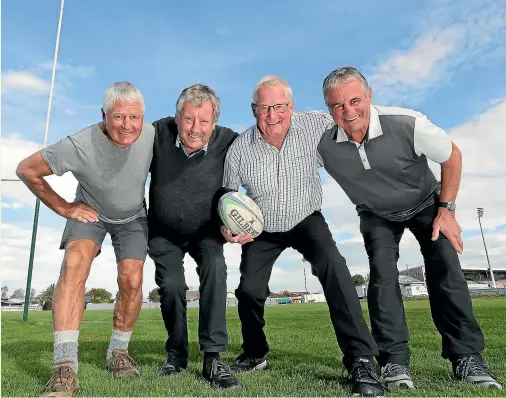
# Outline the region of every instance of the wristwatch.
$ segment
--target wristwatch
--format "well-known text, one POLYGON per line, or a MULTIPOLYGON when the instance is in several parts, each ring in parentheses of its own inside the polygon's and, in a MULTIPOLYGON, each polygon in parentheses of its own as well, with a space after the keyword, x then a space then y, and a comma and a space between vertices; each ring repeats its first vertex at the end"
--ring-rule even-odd
POLYGON ((455 211, 456 209, 456 203, 454 202, 439 202, 439 207, 443 207, 446 208, 451 211, 455 211))

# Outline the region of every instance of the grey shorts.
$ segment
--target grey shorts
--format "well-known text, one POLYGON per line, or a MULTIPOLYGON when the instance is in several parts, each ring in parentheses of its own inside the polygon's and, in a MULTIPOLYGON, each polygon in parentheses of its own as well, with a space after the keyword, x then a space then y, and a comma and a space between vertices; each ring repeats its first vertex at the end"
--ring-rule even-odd
POLYGON ((110 234, 116 257, 117 262, 126 259, 130 259, 145 260, 147 253, 147 240, 148 234, 147 221, 147 217, 139 217, 126 224, 118 224, 106 223, 101 221, 84 223, 73 219, 68 219, 63 234, 60 249, 64 249, 66 244, 74 240, 85 239, 93 240, 99 248, 97 256, 100 254, 103 241, 107 233, 110 234))

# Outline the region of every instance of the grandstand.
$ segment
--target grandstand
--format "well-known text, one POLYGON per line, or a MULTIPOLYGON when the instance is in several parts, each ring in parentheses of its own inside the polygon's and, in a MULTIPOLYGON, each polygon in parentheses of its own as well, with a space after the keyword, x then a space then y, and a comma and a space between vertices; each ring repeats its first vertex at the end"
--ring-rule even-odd
MULTIPOLYGON (((491 288, 491 277, 487 266, 481 266, 471 267, 467 266, 462 268, 462 270, 470 288, 474 287, 481 284, 491 288)), ((425 271, 425 266, 417 266, 398 271, 400 275, 407 276, 417 279, 423 282, 426 282, 425 271)), ((496 268, 492 267, 497 289, 498 288, 506 288, 506 268, 496 268)))

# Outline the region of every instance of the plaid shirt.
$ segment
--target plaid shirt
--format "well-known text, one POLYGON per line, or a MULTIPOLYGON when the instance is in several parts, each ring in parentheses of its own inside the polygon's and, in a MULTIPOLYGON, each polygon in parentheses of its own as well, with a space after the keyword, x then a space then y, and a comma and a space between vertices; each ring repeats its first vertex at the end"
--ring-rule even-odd
POLYGON ((322 163, 317 151, 317 146, 325 130, 335 123, 329 114, 319 111, 294 113, 291 120, 291 125, 280 150, 269 144, 263 139, 256 125, 248 129, 237 138, 228 151, 225 162, 223 186, 238 191, 240 186, 246 189, 246 194, 258 204, 264 216, 264 230, 268 232, 287 232, 313 212, 321 209, 322 199, 322 190, 319 172, 322 163))
POLYGON ((180 137, 178 133, 175 144, 177 148, 182 147, 183 151, 188 158, 190 158, 201 151, 204 151, 206 155, 207 154, 208 146, 208 142, 200 149, 193 152, 188 152, 187 148, 183 145, 180 137))

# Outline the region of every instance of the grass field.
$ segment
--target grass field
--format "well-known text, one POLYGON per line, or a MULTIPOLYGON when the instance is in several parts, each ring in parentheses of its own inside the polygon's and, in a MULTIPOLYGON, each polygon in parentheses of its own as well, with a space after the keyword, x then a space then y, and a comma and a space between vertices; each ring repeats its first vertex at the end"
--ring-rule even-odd
MULTIPOLYGON (((111 331, 112 311, 86 311, 80 335, 79 395, 88 396, 350 396, 350 390, 331 326, 326 303, 266 307, 266 330, 271 348, 268 369, 262 372, 239 374, 243 388, 231 391, 216 391, 200 380, 202 356, 199 352, 197 335, 198 313, 196 309, 189 309, 190 364, 187 372, 166 378, 157 377, 157 371, 165 359, 164 344, 166 336, 159 310, 142 310, 130 344, 130 353, 141 367, 140 378, 115 380, 105 370, 105 355, 111 331)), ((1 396, 38 396, 50 375, 52 362, 52 324, 50 312, 30 312, 28 324, 22 322, 22 313, 4 313, 1 320, 1 396)), ((412 366, 417 390, 392 390, 388 396, 506 396, 506 390, 487 390, 452 380, 451 364, 440 357, 440 338, 431 320, 428 301, 406 301, 406 312, 411 332, 412 366)), ((475 299, 473 303, 476 315, 485 333, 487 344, 484 354, 492 370, 504 385, 506 381, 506 299, 475 299)), ((236 308, 228 308, 229 351, 222 357, 230 363, 241 351, 240 326, 236 308)))

